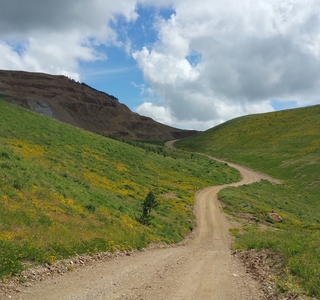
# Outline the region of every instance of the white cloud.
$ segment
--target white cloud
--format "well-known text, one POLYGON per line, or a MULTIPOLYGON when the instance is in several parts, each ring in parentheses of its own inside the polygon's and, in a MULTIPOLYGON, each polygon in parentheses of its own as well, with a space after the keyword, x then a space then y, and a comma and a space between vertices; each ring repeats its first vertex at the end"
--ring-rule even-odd
POLYGON ((166 107, 158 103, 146 102, 135 108, 135 111, 141 115, 148 116, 159 122, 178 128, 187 129, 204 130, 236 117, 245 115, 266 112, 274 111, 268 100, 260 103, 235 104, 231 103, 227 104, 227 103, 216 101, 218 102, 213 103, 214 107, 211 111, 212 113, 211 117, 205 118, 196 118, 194 113, 177 117, 173 112, 170 107, 166 107))
POLYGON ((77 35, 67 34, 63 36, 58 34, 47 34, 49 35, 38 37, 30 37, 22 52, 18 54, 16 50, 6 43, 2 42, 0 45, 1 50, 0 67, 5 69, 23 70, 41 72, 45 72, 53 74, 60 74, 67 75, 79 81, 78 64, 80 60, 87 61, 93 61, 101 58, 100 54, 95 52, 94 48, 81 44, 77 35), (66 46, 65 40, 68 41, 66 46))
POLYGON ((159 122, 169 125, 173 125, 173 119, 171 114, 170 109, 166 108, 162 106, 158 106, 153 103, 149 102, 144 102, 144 103, 135 109, 135 111, 141 115, 143 115, 148 116, 159 122))
POLYGON ((161 123, 166 124, 173 127, 185 129, 189 129, 202 130, 204 126, 208 128, 212 127, 224 121, 224 120, 215 121, 211 120, 207 121, 198 120, 194 118, 186 119, 178 119, 174 116, 173 116, 170 108, 155 104, 151 102, 145 102, 138 107, 134 110, 141 115, 148 116, 161 123))
POLYGON ((62 0, 52 1, 44 1, 30 0, 26 1, 10 0, 12 1, 0 4, 0 36, 1 46, 0 69, 10 69, 47 72, 53 74, 66 74, 79 81, 80 74, 79 63, 83 61, 94 61, 107 58, 105 54, 98 50, 100 45, 122 45, 117 38, 117 32, 110 26, 110 22, 117 23, 117 17, 121 16, 129 22, 134 20, 138 17, 135 11, 135 1, 122 0, 107 2, 99 0, 87 1, 82 0, 76 1, 66 1, 62 0))
POLYGON ((143 69, 145 76, 148 81, 163 84, 170 84, 174 82, 180 82, 178 81, 189 82, 194 81, 199 75, 198 71, 192 67, 188 60, 184 57, 180 59, 173 55, 169 55, 164 53, 160 53, 155 51, 151 52, 145 47, 140 51, 133 52, 133 57, 137 60, 140 66, 147 62, 143 69))
MULTIPOLYGON (((250 0, 243 2, 232 0, 217 1, 205 0, 198 1, 196 5, 192 0, 174 1, 175 13, 167 20, 157 20, 158 40, 152 47, 143 48, 133 54, 143 72, 145 79, 163 101, 162 105, 170 110, 170 117, 178 124, 189 119, 199 120, 199 127, 205 128, 210 120, 214 123, 243 114, 261 112, 273 110, 271 99, 282 101, 294 100, 298 103, 312 103, 319 102, 320 84, 320 2, 315 0, 303 1, 290 0, 282 1, 250 0), (196 52, 201 59, 194 64, 188 62, 188 57, 196 52)), ((158 107, 149 106, 149 111, 153 109, 158 110, 158 107)))
MULTIPOLYGON (((104 51, 111 45, 119 47, 127 54, 136 49, 132 54, 143 74, 145 81, 144 85, 138 84, 143 91, 141 98, 148 98, 145 103, 138 107, 137 111, 173 126, 186 128, 205 129, 226 120, 240 115, 273 110, 271 101, 295 101, 298 106, 320 102, 320 0, 245 0, 214 0, 120 0, 114 1, 92 0, 64 1, 13 0, 0 3, 0 68, 47 72, 53 74, 64 74, 80 81, 81 63, 107 59, 108 54, 104 51), (134 44, 137 39, 141 43, 141 38, 133 39, 126 32, 130 26, 124 26, 125 21, 132 25, 139 20, 138 12, 149 6, 155 7, 155 11, 160 8, 167 8, 173 12, 170 17, 162 18, 160 14, 152 13, 153 23, 152 30, 156 31, 156 41, 143 44, 134 44)), ((150 30, 150 15, 140 19, 149 19, 147 24, 141 24, 141 30, 150 30)), ((134 34, 145 36, 142 31, 134 34)))

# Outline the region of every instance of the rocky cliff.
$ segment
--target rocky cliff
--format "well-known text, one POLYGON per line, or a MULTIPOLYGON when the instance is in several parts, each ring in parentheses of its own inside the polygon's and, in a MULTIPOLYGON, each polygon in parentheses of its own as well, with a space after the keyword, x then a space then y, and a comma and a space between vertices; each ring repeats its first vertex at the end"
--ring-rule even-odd
POLYGON ((4 95, 9 96, 2 99, 6 101, 58 120, 105 136, 111 136, 129 139, 176 139, 192 135, 196 133, 195 131, 183 130, 170 127, 155 121, 149 117, 145 117, 133 112, 126 106, 120 103, 116 97, 96 90, 83 83, 76 82, 64 76, 59 76, 40 73, 35 73, 19 71, 6 71, 0 70, 0 95, 4 95))

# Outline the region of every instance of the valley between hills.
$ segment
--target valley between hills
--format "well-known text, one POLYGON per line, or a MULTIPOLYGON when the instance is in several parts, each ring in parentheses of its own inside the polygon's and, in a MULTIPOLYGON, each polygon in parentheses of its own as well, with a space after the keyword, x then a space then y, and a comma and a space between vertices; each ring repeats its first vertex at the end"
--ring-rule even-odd
POLYGON ((238 186, 260 181, 262 179, 274 181, 267 176, 260 174, 238 165, 229 164, 240 171, 243 180, 236 183, 222 186, 207 187, 197 192, 195 210, 197 225, 193 238, 181 245, 132 253, 124 256, 115 257, 106 261, 96 261, 85 267, 63 274, 58 274, 46 278, 40 282, 35 282, 30 287, 18 288, 19 292, 10 294, 10 299, 128 299, 191 299, 258 299, 264 296, 263 288, 257 281, 253 280, 236 258, 231 255, 230 249, 231 241, 229 231, 230 223, 222 212, 217 196, 218 191, 228 186, 238 186))
POLYGON ((163 125, 133 113, 114 97, 62 76, 22 72, 0 71, 0 279, 0 299, 291 299, 320 299, 320 263, 319 254, 320 232, 320 105, 236 118, 203 132, 185 131, 163 125), (154 192, 158 204, 145 225, 139 221, 143 200, 150 191, 154 192), (180 139, 174 143, 176 150, 164 146, 165 141, 180 139))

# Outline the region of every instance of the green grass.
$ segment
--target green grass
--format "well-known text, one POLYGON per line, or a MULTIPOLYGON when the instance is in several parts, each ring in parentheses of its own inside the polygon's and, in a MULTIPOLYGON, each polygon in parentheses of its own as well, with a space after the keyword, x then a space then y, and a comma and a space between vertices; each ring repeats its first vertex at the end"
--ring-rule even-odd
POLYGON ((124 140, 124 142, 128 142, 127 143, 135 145, 137 143, 151 145, 160 146, 164 146, 165 144, 168 140, 141 140, 137 141, 129 140, 124 140))
POLYGON ((130 249, 140 249, 153 242, 163 241, 169 243, 181 241, 192 229, 194 224, 193 207, 195 191, 206 186, 239 180, 239 173, 221 164, 196 155, 157 147, 150 150, 137 147, 87 132, 28 111, 0 100, 0 279, 18 273, 26 267, 34 264, 49 263, 77 254, 130 249), (140 215, 141 203, 150 190, 154 192, 160 207, 154 212, 149 226, 144 226, 135 220, 140 215), (175 198, 166 197, 167 194, 175 195, 175 198))
MULTIPOLYGON (((287 267, 299 285, 304 289, 307 294, 320 297, 320 237, 319 233, 320 223, 320 105, 308 107, 264 114, 246 116, 229 121, 194 137, 179 141, 176 145, 181 149, 191 151, 202 152, 250 167, 283 181, 283 185, 276 185, 265 181, 242 187, 225 189, 219 193, 219 197, 225 204, 225 210, 232 214, 247 213, 252 215, 264 222, 270 223, 278 230, 262 231, 253 229, 238 237, 235 247, 240 249, 263 248, 270 248, 274 250, 280 250, 284 255, 287 267), (274 209, 284 220, 280 223, 272 223, 268 215, 274 209)), ((290 278, 282 278, 284 282, 290 278)))

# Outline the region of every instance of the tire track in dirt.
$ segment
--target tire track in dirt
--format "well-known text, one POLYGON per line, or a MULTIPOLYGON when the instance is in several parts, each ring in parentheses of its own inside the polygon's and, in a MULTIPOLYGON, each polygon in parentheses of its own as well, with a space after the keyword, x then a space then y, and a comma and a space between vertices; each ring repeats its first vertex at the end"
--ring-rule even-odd
POLYGON ((230 224, 221 210, 220 204, 217 198, 217 193, 227 186, 236 186, 253 183, 265 179, 271 180, 268 176, 255 172, 249 169, 232 163, 227 163, 232 167, 238 169, 242 177, 240 182, 219 186, 208 187, 196 192, 195 212, 198 226, 194 232, 194 238, 184 245, 133 253, 131 256, 115 258, 109 261, 99 262, 81 269, 60 276, 56 275, 27 288, 23 288, 19 293, 11 295, 10 299, 133 299, 150 299, 154 300, 173 299, 189 300, 202 299, 240 300, 259 299, 263 297, 259 284, 250 278, 239 261, 230 254, 231 238, 229 232, 230 224))

